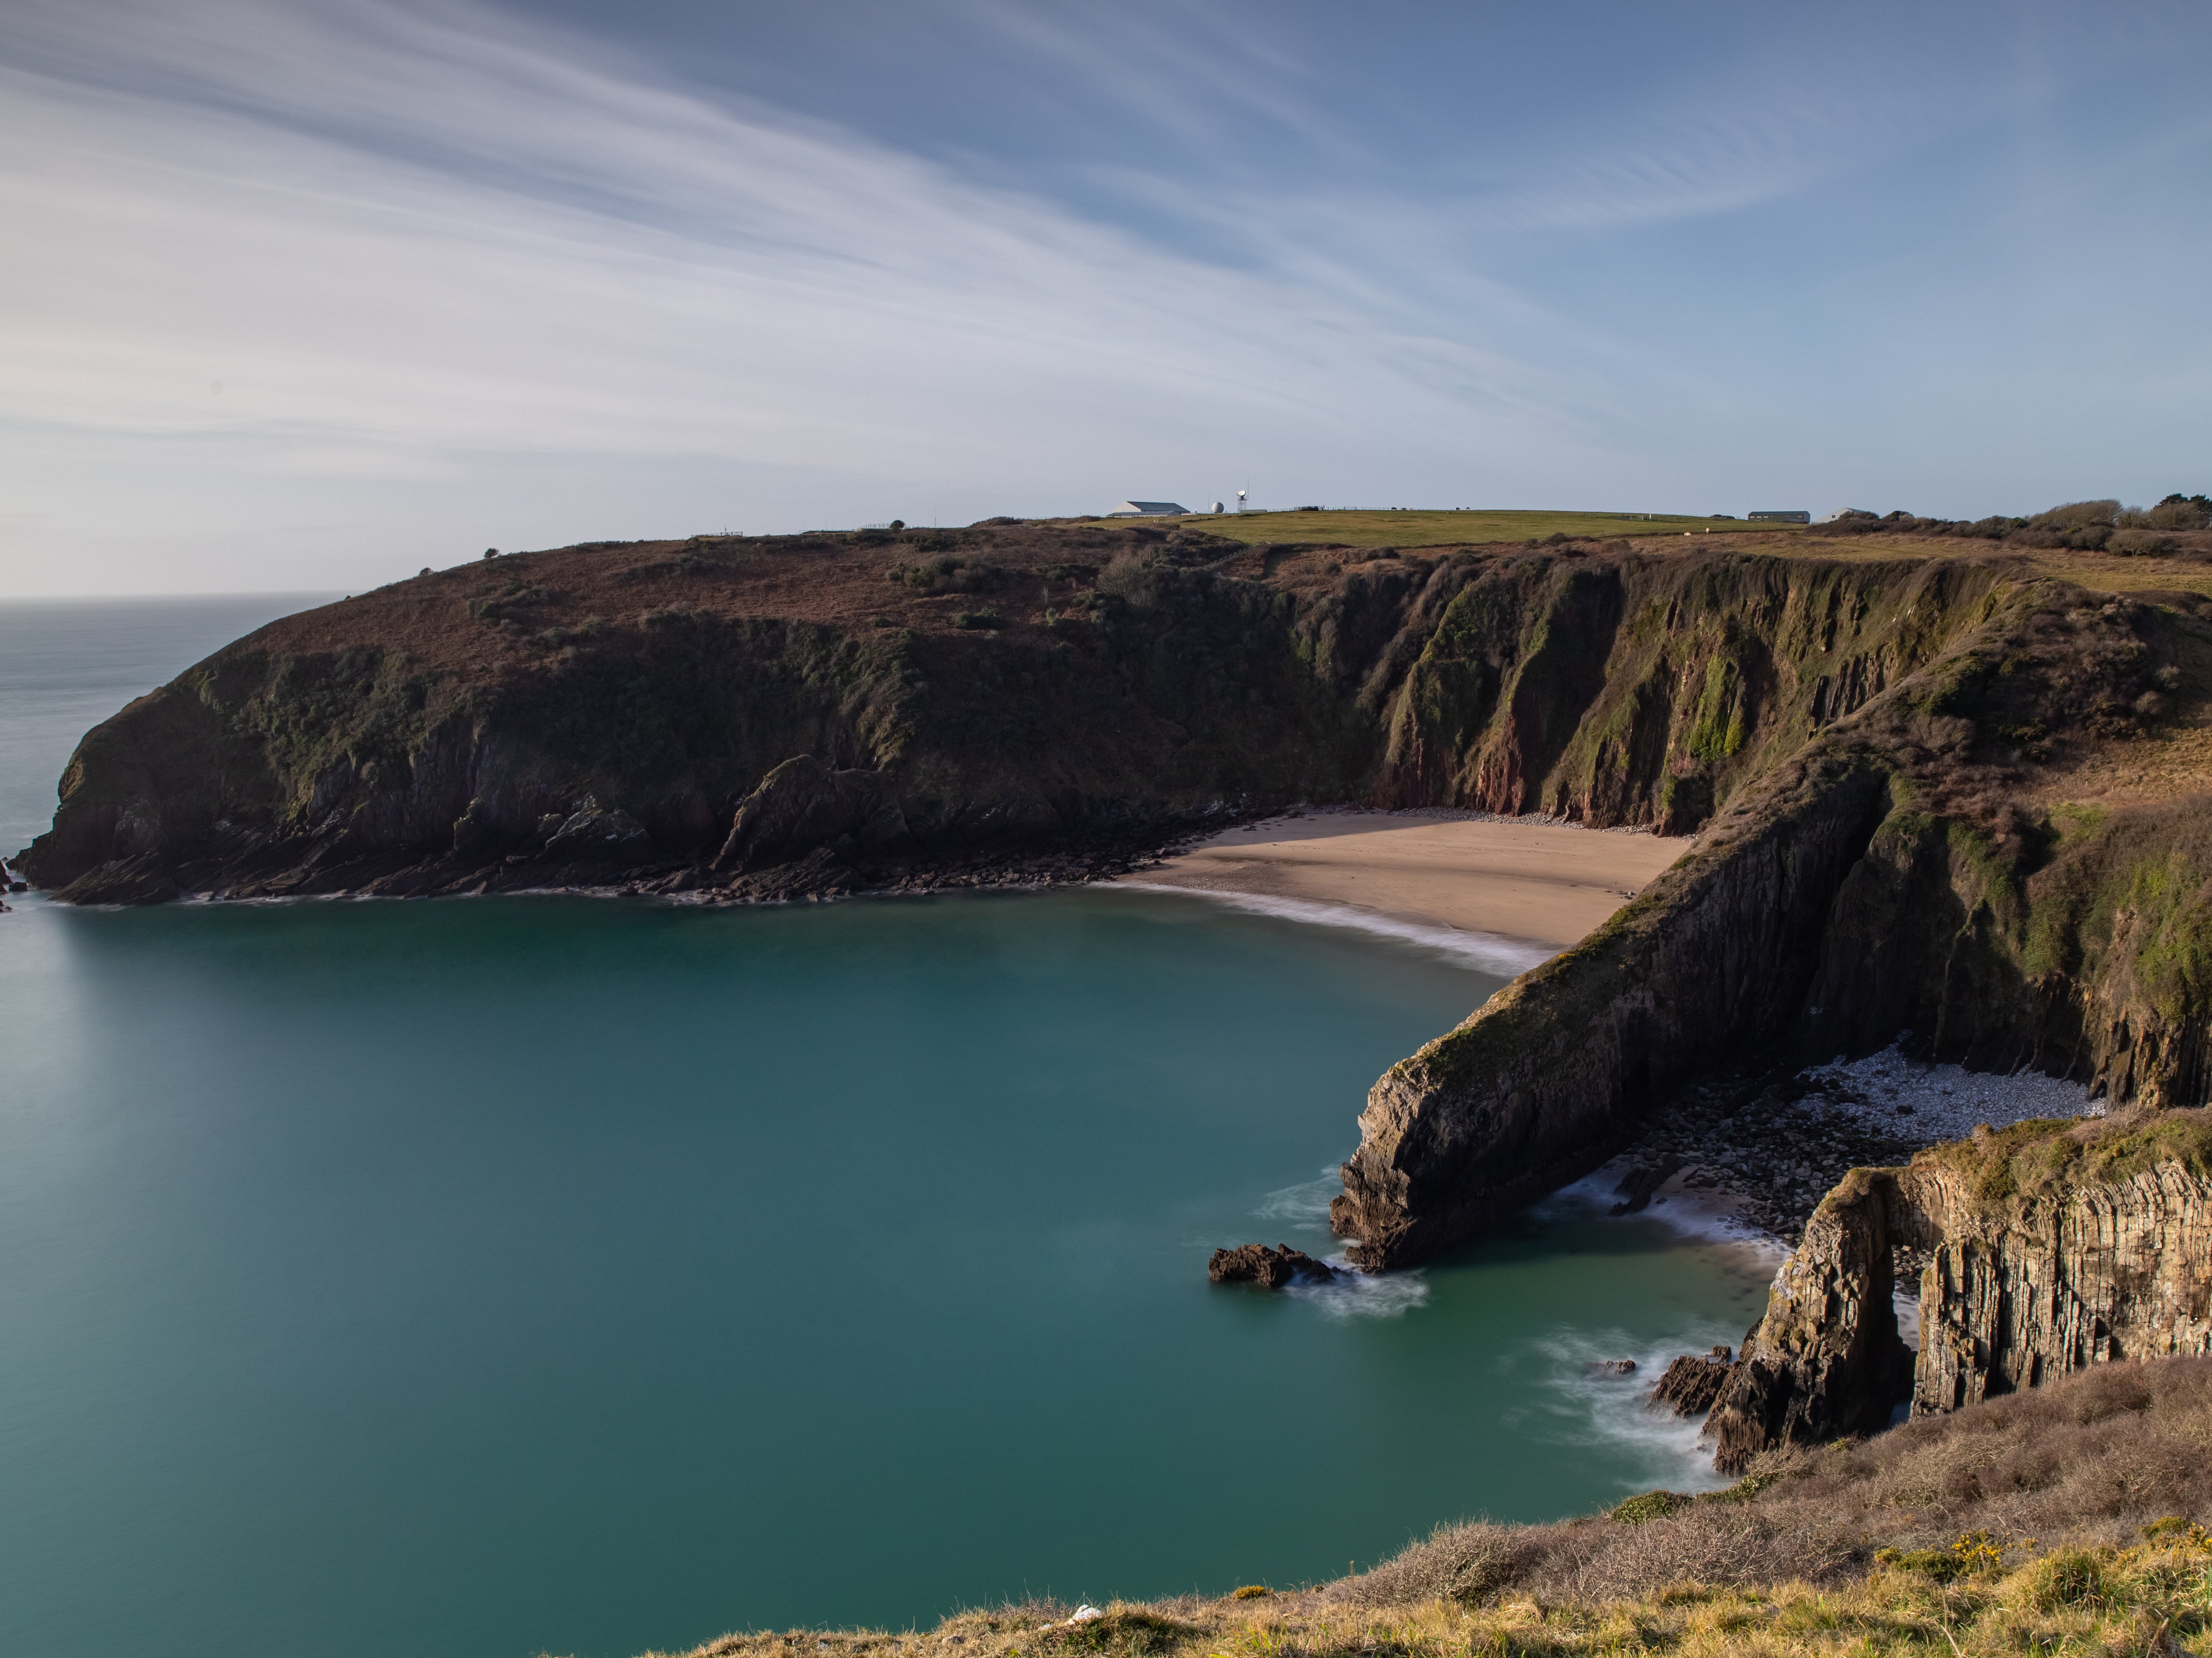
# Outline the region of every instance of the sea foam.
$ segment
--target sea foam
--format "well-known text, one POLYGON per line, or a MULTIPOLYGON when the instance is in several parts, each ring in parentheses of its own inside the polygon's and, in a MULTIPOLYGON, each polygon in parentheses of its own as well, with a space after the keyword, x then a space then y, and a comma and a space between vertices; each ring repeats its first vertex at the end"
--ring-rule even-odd
POLYGON ((1480 932, 1405 921, 1353 906, 1124 879, 1109 884, 1112 888, 1205 899, 1248 912, 1308 924, 1362 931, 1435 951, 1486 973, 1510 978, 1539 966, 1558 952, 1549 946, 1480 932))

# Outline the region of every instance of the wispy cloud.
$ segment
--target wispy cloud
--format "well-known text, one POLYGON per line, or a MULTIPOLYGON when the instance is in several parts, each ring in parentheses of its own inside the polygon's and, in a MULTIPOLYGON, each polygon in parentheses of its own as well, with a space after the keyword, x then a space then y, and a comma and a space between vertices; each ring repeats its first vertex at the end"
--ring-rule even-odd
MULTIPOLYGON (((1160 1, 1115 11, 944 0, 942 55, 988 43, 988 82, 1020 91, 1024 113, 1080 105, 1048 158, 880 124, 873 131, 686 76, 668 39, 568 33, 475 0, 17 0, 0 45, 0 203, 10 238, 0 278, 0 404, 15 498, 0 544, 20 579, 70 523, 213 539, 301 523, 302 479, 352 503, 362 545, 401 508, 344 489, 378 477, 457 489, 566 535, 585 479, 630 478, 626 502, 653 497, 684 457, 752 496, 751 527, 873 515, 927 499, 981 511, 1101 504, 1119 489, 1288 489, 1341 497, 1676 505, 1682 482, 1754 475, 1747 436, 1775 453, 1786 389, 1733 343, 1759 306, 1778 319, 1748 351, 1849 354, 1838 317, 1887 347, 1928 280, 1910 263, 1834 241, 1801 270, 1788 255, 1653 265, 1664 232, 1835 193, 2005 114, 2015 82, 1960 83, 1954 62, 1791 82, 1759 73, 1758 52, 1610 84, 1603 100, 1465 100, 1442 82, 1401 118, 1374 64, 1348 80, 1327 57, 1326 26, 1248 31, 1249 9, 1160 1)), ((1944 314, 1941 345, 1960 366, 2011 347, 1944 314)))
POLYGON ((189 30, 156 7, 104 19, 82 8, 46 12, 1 84, 11 159, 0 182, 16 246, 0 322, 9 364, 0 413, 96 430, 356 434, 383 444, 712 452, 800 464, 855 452, 899 472, 1031 443, 1046 417, 1057 443, 1082 442, 1143 401, 1153 425, 1194 431, 1225 420, 1357 422, 1383 405, 1474 421, 1464 384, 1440 402, 1429 365, 1440 350, 1510 393, 1514 363, 1401 319, 1377 331, 1375 286, 1307 264, 1239 271, 1172 254, 1133 235, 774 109, 711 102, 485 13, 424 15, 380 3, 305 9, 239 1, 194 8, 189 30))

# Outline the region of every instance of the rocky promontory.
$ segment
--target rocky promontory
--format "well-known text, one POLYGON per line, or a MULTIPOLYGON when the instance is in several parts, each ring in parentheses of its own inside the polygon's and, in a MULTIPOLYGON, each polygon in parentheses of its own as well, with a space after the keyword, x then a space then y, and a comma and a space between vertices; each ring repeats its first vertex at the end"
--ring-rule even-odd
MULTIPOLYGON (((2071 789, 2130 750, 2178 747, 2160 734, 2197 720, 2212 686, 2212 635, 2194 598, 2157 603, 2094 597, 2062 584, 1925 569, 1886 626, 1871 604, 1820 615, 1797 593, 1764 615, 1773 645, 1741 627, 1730 648, 1752 659, 1735 731, 1768 756, 1702 830, 1698 848, 1579 946, 1518 980, 1462 1024, 1388 1072, 1371 1092, 1333 1220, 1364 1266, 1407 1265, 1474 1233, 1639 1139, 1655 1114, 1716 1079, 1869 1054, 1914 1030, 1926 1055, 1986 1071, 2030 1068, 2078 1081, 2118 1104, 2197 1105, 2207 1099, 2212 1002, 2201 964, 2212 951, 2212 835, 2195 750, 2156 780, 2166 797, 2075 805, 2071 789), (1879 647, 1891 665, 1881 676, 1848 671, 1854 651, 1879 647), (1838 708, 1838 679, 1867 695, 1838 708)), ((1680 623, 1657 616, 1652 635, 1672 640, 1680 623)))
POLYGON ((70 902, 593 888, 731 902, 1082 878, 1124 868, 1204 828, 1298 802, 1437 806, 1697 834, 1696 848, 1603 926, 1388 1072, 1372 1090, 1331 1218, 1360 1266, 1389 1269, 1433 1255, 1656 1133, 1686 1162, 1723 1108, 1796 1212, 1840 1165, 1883 1154, 1753 1079, 1876 1052, 1909 1029, 1926 1058, 2071 1078, 2123 1108, 2202 1105, 2212 1084, 2212 794, 2200 737, 2212 698, 2212 603, 2193 593, 2098 594, 2008 554, 1957 556, 1957 540, 1830 558, 1628 541, 1408 550, 1249 545, 1191 528, 997 521, 959 530, 590 544, 469 563, 282 620, 227 647, 88 733, 63 777, 54 827, 20 859, 27 878, 70 902))
POLYGON ((1939 1414, 2104 1363, 2212 1353, 2212 1109, 2137 1110, 2116 1118, 2071 1123, 2029 1122, 1933 1149, 1905 1167, 1858 1169, 1824 1200, 1778 1278, 1765 1314, 1725 1380, 1709 1420, 1722 1469, 1741 1471, 1758 1453, 1791 1442, 1815 1443, 1879 1430, 1907 1400, 1913 1418, 1939 1414), (1895 1262, 1901 1249, 1921 1256, 1917 1354, 1900 1339, 1893 1299, 1895 1262))

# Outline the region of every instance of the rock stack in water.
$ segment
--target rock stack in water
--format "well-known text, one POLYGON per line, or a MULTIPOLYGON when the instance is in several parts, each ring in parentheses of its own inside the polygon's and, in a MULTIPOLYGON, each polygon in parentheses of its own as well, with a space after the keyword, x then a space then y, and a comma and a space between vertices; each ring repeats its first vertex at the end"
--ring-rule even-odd
POLYGON ((1215 1284, 1252 1283, 1270 1290, 1285 1287, 1297 1278, 1324 1282, 1336 1278, 1338 1271, 1326 1262, 1282 1244, 1272 1248, 1255 1243, 1215 1251, 1209 1260, 1208 1277, 1215 1284))

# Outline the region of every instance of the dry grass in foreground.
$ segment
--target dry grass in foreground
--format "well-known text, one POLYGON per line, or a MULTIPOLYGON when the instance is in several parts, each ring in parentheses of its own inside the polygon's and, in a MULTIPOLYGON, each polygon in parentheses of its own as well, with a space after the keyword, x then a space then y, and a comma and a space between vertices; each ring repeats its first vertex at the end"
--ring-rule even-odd
POLYGON ((1772 1455, 1735 1487, 1698 1497, 1650 1492, 1601 1515, 1528 1527, 1474 1522, 1446 1527, 1367 1573, 1319 1587, 1110 1605, 1103 1617, 1071 1625, 1069 1606, 1036 1601, 957 1614, 924 1633, 799 1631, 732 1635, 695 1649, 689 1658, 1478 1658, 1484 1655, 1701 1654, 2212 1654, 2212 1359, 2112 1365, 1862 1442, 1772 1455))

